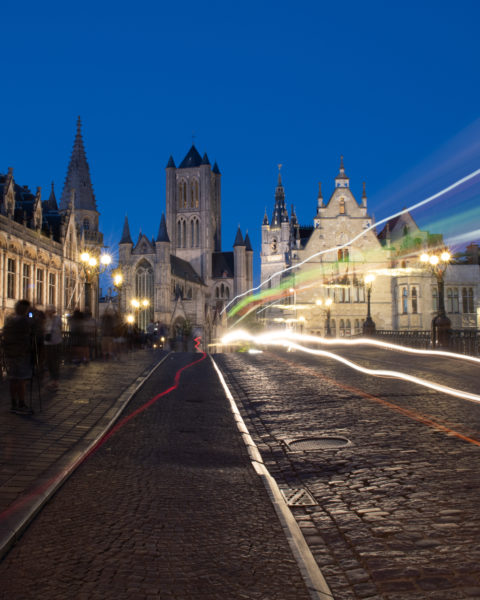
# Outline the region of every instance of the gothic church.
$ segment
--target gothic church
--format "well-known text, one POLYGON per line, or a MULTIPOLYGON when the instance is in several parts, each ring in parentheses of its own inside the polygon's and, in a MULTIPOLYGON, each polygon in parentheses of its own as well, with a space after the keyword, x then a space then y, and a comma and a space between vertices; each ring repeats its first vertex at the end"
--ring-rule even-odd
POLYGON ((120 292, 120 308, 123 313, 135 312, 138 325, 144 330, 150 321, 158 322, 166 328, 170 337, 184 330, 192 331, 192 335, 201 335, 205 344, 217 337, 222 326, 221 310, 234 296, 251 288, 253 280, 253 252, 248 234, 244 238, 239 227, 232 251, 223 252, 221 248, 221 174, 216 161, 212 168, 206 152, 202 157, 193 144, 178 168, 171 156, 166 167, 166 215, 162 214, 156 239, 150 239, 140 232, 136 244, 132 241, 127 216, 125 221, 119 246, 119 266, 124 282, 120 292), (139 302, 141 306, 132 311, 132 300, 139 302))

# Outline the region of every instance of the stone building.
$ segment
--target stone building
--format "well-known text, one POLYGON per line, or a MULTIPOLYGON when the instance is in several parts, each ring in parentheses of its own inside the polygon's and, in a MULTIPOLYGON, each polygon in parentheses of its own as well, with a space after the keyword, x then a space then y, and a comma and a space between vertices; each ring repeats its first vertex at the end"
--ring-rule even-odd
POLYGON ((77 133, 59 209, 53 186, 47 200, 42 200, 41 188, 32 193, 26 185, 20 185, 14 180, 13 168, 8 168, 7 174, 0 174, 0 328, 7 317, 13 311, 15 303, 22 298, 28 299, 38 308, 42 310, 49 304, 55 305, 59 314, 65 316, 76 307, 85 308, 85 284, 87 280, 87 273, 80 260, 80 254, 84 248, 84 241, 97 245, 102 236, 98 231, 98 214, 88 199, 89 192, 93 195, 81 133, 80 119, 77 124, 77 133), (86 218, 93 220, 86 225, 86 218))
POLYGON ((133 312, 140 327, 144 330, 150 321, 158 322, 167 330, 169 336, 178 337, 184 329, 202 335, 206 342, 216 337, 218 328, 222 326, 221 312, 225 304, 237 294, 247 290, 252 286, 253 274, 253 250, 247 233, 244 239, 239 227, 232 251, 222 251, 221 240, 221 175, 216 162, 212 167, 206 153, 202 157, 193 144, 189 151, 177 168, 171 156, 166 167, 166 214, 161 214, 157 237, 151 240, 144 234, 140 233, 135 244, 132 240, 128 220, 126 216, 119 246, 119 268, 123 276, 123 284, 120 290, 120 304, 122 312, 133 312), (132 300, 136 300, 139 306, 132 309, 132 300))
MULTIPOLYGON (((369 274, 375 277, 371 287, 371 315, 378 330, 428 330, 438 310, 438 284, 433 272, 419 260, 423 251, 441 248, 443 244, 442 235, 421 231, 408 211, 393 219, 378 233, 375 227, 369 229, 373 222, 368 212, 365 184, 360 202, 353 195, 342 157, 339 172, 334 181, 334 190, 326 203, 319 185, 316 210, 310 226, 300 226, 293 207, 289 216, 285 202, 285 192, 279 172, 271 221, 265 213, 262 227, 261 278, 264 288, 280 287, 283 300, 266 312, 267 319, 278 323, 285 322, 303 330, 323 335, 326 331, 326 318, 329 313, 332 335, 349 336, 361 333, 367 314, 368 291, 364 278, 369 274), (328 297, 332 302, 327 312, 325 301, 328 297)), ((472 244, 470 254, 462 261, 452 261, 445 270, 444 279, 446 311, 454 329, 478 327, 480 307, 480 270, 477 246, 472 244)))

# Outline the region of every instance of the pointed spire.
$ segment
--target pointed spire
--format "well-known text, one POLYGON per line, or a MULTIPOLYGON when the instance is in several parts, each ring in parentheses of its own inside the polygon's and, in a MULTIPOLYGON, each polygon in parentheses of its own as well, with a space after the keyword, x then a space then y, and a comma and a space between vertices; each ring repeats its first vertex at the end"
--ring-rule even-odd
POLYGON ((156 242, 170 242, 167 230, 166 222, 164 213, 162 212, 161 220, 157 237, 156 242))
POLYGON ((181 163, 179 169, 195 167, 199 167, 202 163, 202 159, 200 155, 194 145, 192 145, 189 151, 181 163))
POLYGON ((216 174, 220 175, 221 173, 218 166, 217 162, 215 161, 213 168, 212 167, 212 172, 216 174))
POLYGON ((120 242, 119 241, 120 244, 127 243, 133 244, 130 233, 129 225, 127 216, 125 216, 125 218, 122 235, 120 242))
POLYGON ((245 244, 241 231, 240 227, 239 225, 233 247, 240 246, 244 246, 245 244))
POLYGON ((65 181, 60 202, 60 209, 65 210, 68 206, 71 196, 72 189, 76 189, 76 197, 75 199, 76 207, 80 209, 97 211, 96 202, 90 175, 81 129, 81 120, 78 116, 76 134, 65 181))
POLYGON ((269 223, 268 217, 267 213, 267 209, 265 207, 265 211, 263 221, 263 225, 267 225, 268 227, 269 223))
POLYGON ((321 183, 319 180, 318 184, 319 188, 318 193, 318 197, 316 197, 320 200, 323 200, 321 185, 321 183))
POLYGON ((271 223, 272 227, 279 227, 282 222, 288 222, 288 214, 285 203, 285 194, 284 189, 281 178, 281 173, 280 173, 282 165, 280 163, 278 166, 279 169, 277 185, 275 192, 275 203, 271 223))
POLYGON ((176 166, 172 155, 170 155, 166 168, 176 168, 176 166))
POLYGON ((363 187, 362 200, 366 201, 367 200, 366 189, 366 183, 364 180, 363 185, 363 187))
POLYGON ((349 179, 345 172, 344 166, 343 155, 341 155, 340 160, 340 165, 339 174, 335 177, 336 187, 349 187, 349 179))
POLYGON ((203 157, 202 160, 201 164, 204 165, 210 165, 210 161, 209 161, 207 153, 205 152, 203 157))
POLYGON ((248 251, 253 252, 253 248, 252 248, 250 239, 247 230, 244 242, 246 247, 246 251, 248 251))

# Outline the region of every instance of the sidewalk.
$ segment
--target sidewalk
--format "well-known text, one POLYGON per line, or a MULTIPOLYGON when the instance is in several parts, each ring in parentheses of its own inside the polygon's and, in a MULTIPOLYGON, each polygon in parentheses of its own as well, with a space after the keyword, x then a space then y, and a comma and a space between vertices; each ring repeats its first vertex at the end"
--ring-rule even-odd
POLYGON ((42 410, 40 411, 37 381, 34 382, 33 403, 34 415, 17 415, 10 412, 10 401, 7 380, 0 383, 0 559, 45 502, 62 483, 88 449, 104 432, 111 422, 123 408, 138 387, 161 360, 168 354, 163 351, 139 350, 123 355, 120 361, 94 361, 87 365, 66 365, 62 367, 59 388, 55 393, 49 392, 44 385, 40 392, 42 396, 42 410))

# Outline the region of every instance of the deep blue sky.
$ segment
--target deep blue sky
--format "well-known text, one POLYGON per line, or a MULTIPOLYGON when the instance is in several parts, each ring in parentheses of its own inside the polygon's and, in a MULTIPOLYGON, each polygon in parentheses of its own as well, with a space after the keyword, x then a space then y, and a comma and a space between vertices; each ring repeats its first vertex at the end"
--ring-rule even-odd
MULTIPOLYGON (((150 236, 156 235, 165 200, 165 166, 171 153, 178 165, 190 147, 194 131, 197 149, 219 163, 223 189, 223 250, 231 250, 237 226, 250 232, 258 272, 261 223, 266 206, 271 216, 278 163, 282 163, 287 204, 294 203, 301 223, 310 224, 315 213, 318 183, 321 179, 325 198, 330 196, 342 153, 353 192, 360 199, 362 181, 366 180, 370 211, 378 220, 408 203, 411 181, 442 147, 448 149, 452 139, 473 127, 479 116, 479 1, 336 2, 279 0, 234 2, 229 1, 134 2, 10 2, 2 7, 0 49, 2 59, 0 173, 13 165, 16 182, 48 191, 53 179, 59 199, 73 142, 77 115, 81 115, 86 148, 106 243, 118 243, 124 218, 127 212, 134 240, 141 229, 150 236)), ((435 190, 438 182, 433 174, 424 191, 435 190)), ((469 171, 471 164, 457 165, 456 174, 469 171)))

